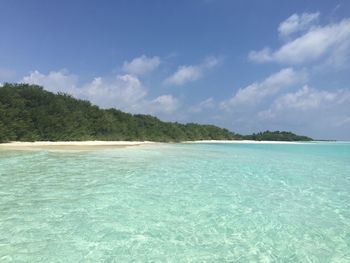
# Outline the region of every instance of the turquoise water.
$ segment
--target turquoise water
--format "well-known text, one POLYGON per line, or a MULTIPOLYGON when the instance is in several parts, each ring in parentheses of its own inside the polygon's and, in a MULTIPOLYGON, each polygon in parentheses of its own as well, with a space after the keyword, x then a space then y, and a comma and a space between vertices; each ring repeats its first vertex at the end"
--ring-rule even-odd
POLYGON ((68 151, 0 151, 0 262, 350 262, 350 143, 314 143, 297 145, 199 144, 170 144, 76 152, 68 151))

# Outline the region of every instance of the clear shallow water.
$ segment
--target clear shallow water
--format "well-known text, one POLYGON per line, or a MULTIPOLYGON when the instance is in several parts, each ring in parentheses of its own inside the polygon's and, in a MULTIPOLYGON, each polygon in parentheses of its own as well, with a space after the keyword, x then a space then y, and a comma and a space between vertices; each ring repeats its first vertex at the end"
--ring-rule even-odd
POLYGON ((275 145, 219 144, 215 145, 183 144, 137 147, 80 152, 25 151, 0 151, 0 262, 253 262, 350 262, 350 143, 318 143, 307 145, 275 145))

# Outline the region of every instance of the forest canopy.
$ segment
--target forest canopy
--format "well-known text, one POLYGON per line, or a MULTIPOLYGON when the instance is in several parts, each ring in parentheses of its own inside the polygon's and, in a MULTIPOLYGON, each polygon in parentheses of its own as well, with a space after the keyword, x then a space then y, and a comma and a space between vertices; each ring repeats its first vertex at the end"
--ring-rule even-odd
POLYGON ((19 141, 67 141, 98 140, 125 140, 173 142, 192 140, 237 140, 242 139, 265 140, 307 141, 312 139, 305 136, 299 136, 289 132, 265 132, 244 136, 213 125, 203 125, 192 123, 183 124, 175 122, 164 122, 150 115, 124 113, 117 109, 102 109, 85 100, 76 99, 67 94, 61 93, 55 94, 45 90, 41 86, 25 84, 12 84, 6 83, 0 89, 0 142, 19 141))

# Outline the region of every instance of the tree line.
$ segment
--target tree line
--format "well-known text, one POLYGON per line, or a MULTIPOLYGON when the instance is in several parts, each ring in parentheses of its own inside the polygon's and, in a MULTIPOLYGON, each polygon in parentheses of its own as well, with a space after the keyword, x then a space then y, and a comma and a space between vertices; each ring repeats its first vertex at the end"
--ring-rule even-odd
POLYGON ((175 122, 164 122, 150 115, 125 113, 117 109, 102 109, 85 100, 81 100, 64 93, 54 94, 37 85, 5 83, 0 89, 0 142, 19 141, 51 141, 114 140, 144 140, 164 142, 176 142, 190 140, 234 140, 241 139, 264 140, 312 140, 308 137, 299 136, 289 132, 266 132, 244 136, 213 125, 202 125, 193 123, 183 124, 175 122))

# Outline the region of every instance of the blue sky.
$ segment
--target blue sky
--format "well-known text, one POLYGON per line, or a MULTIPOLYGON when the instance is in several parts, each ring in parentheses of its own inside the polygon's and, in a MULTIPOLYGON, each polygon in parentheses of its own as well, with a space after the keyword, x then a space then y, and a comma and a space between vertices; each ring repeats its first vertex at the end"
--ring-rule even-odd
POLYGON ((244 134, 264 130, 287 130, 321 139, 350 139, 350 2, 345 0, 331 1, 231 1, 227 0, 141 1, 32 1, 0 0, 0 82, 25 82, 43 85, 47 90, 67 92, 79 98, 87 99, 104 108, 115 107, 128 112, 153 114, 164 120, 187 122, 212 123, 244 134))

